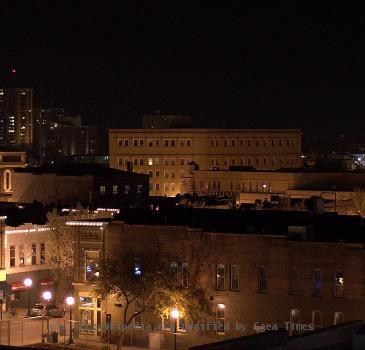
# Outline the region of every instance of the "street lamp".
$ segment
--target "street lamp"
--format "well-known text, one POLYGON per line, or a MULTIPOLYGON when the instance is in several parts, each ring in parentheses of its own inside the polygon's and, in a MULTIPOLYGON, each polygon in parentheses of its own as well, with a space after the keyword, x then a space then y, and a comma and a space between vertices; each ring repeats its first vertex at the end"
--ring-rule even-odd
POLYGON ((179 316, 179 310, 177 309, 173 309, 171 312, 171 316, 173 320, 174 318, 174 350, 176 350, 176 343, 177 327, 177 323, 179 316))
POLYGON ((42 294, 43 300, 44 298, 47 302, 48 303, 49 303, 52 297, 52 295, 50 291, 46 291, 42 294))
POLYGON ((71 344, 73 343, 72 332, 72 305, 74 305, 75 299, 74 301, 74 297, 70 296, 66 298, 66 303, 69 305, 70 309, 70 331, 69 340, 69 344, 71 344))
POLYGON ((27 316, 30 317, 30 289, 33 283, 32 279, 30 278, 25 278, 23 282, 23 283, 28 289, 28 309, 27 316))

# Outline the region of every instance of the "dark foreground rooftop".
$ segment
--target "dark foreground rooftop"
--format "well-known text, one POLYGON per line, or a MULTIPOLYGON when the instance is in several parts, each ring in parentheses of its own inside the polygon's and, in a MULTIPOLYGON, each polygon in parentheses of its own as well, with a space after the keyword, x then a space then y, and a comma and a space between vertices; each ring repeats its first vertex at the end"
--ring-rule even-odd
POLYGON ((158 210, 142 209, 134 209, 122 210, 118 219, 131 224, 185 226, 199 228, 212 232, 247 234, 280 235, 287 235, 290 240, 299 240, 332 242, 365 243, 365 231, 364 220, 358 216, 341 216, 334 213, 326 213, 320 214, 308 211, 286 211, 242 210, 183 208, 166 208, 158 210))

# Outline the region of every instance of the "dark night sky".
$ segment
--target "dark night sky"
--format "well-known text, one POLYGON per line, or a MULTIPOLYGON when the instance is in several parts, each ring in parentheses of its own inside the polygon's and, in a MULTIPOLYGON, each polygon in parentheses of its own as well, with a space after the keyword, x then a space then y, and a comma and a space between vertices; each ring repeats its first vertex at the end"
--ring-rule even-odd
POLYGON ((36 88, 38 102, 67 107, 72 114, 81 113, 86 123, 118 127, 138 125, 141 114, 159 109, 163 112, 190 114, 198 126, 299 127, 308 130, 363 130, 365 110, 365 28, 362 9, 327 6, 318 7, 318 2, 308 2, 302 7, 265 7, 244 2, 238 5, 215 6, 210 2, 208 7, 190 6, 184 2, 174 2, 168 6, 158 7, 154 1, 147 4, 112 6, 105 1, 94 7, 90 2, 71 1, 67 2, 45 1, 39 2, 19 1, 15 4, 2 2, 1 17, 0 85, 5 85, 11 68, 17 68, 17 78, 36 88))

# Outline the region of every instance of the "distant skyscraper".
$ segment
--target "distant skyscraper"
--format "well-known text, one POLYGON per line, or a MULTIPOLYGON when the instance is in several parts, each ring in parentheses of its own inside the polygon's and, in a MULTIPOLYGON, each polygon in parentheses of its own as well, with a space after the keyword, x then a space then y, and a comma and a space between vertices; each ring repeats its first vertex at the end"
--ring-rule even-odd
POLYGON ((33 88, 0 88, 0 144, 9 144, 17 146, 27 145, 31 145, 33 140, 33 88))

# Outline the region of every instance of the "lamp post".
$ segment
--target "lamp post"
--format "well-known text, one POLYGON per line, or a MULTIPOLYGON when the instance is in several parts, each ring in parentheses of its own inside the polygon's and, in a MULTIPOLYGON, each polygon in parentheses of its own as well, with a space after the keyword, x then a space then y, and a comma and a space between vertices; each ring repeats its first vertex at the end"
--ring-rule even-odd
POLYGON ((43 299, 44 299, 48 302, 46 303, 49 303, 52 297, 52 295, 50 291, 45 291, 45 293, 44 291, 42 295, 43 299))
POLYGON ((69 305, 70 309, 70 331, 69 340, 69 344, 71 344, 73 343, 72 332, 72 305, 74 305, 75 299, 74 301, 74 297, 70 296, 66 298, 66 303, 69 305))
POLYGON ((177 323, 179 316, 179 310, 175 309, 174 308, 171 312, 171 316, 174 321, 174 350, 176 350, 176 344, 177 328, 177 323))
POLYGON ((30 317, 30 290, 33 283, 32 279, 30 278, 25 278, 25 281, 24 279, 23 283, 28 289, 28 307, 27 316, 30 317))

